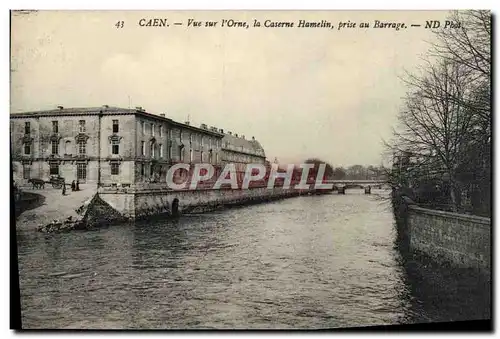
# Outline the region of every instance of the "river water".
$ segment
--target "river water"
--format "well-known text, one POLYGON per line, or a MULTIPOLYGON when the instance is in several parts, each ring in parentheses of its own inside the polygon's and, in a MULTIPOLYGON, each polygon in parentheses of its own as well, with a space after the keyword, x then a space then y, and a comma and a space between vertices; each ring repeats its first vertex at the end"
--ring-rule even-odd
POLYGON ((390 204, 380 196, 388 196, 387 191, 365 196, 362 190, 353 189, 342 195, 307 196, 205 214, 185 216, 180 219, 111 226, 103 229, 62 234, 43 234, 30 231, 17 231, 22 318, 23 328, 156 328, 187 329, 210 328, 252 329, 299 328, 309 329, 487 318, 489 314, 488 298, 475 278, 458 280, 452 276, 413 264, 404 264, 395 244, 396 233, 390 204))

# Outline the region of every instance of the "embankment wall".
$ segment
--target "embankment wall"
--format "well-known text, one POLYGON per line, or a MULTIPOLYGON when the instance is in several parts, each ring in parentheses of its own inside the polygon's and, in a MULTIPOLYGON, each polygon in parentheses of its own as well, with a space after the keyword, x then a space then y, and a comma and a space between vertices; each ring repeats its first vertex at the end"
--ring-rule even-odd
POLYGON ((313 193, 315 190, 300 190, 290 189, 286 190, 280 187, 269 189, 263 187, 257 188, 240 190, 226 189, 217 190, 213 189, 197 190, 181 190, 177 191, 169 190, 136 190, 130 191, 124 190, 106 191, 102 190, 99 194, 102 200, 125 217, 129 219, 139 219, 164 214, 171 215, 175 213, 175 208, 181 214, 198 213, 236 205, 264 202, 271 200, 287 198, 304 194, 313 193))
POLYGON ((448 263, 458 267, 477 269, 486 272, 490 272, 491 258, 491 219, 482 217, 421 208, 415 205, 409 205, 407 209, 407 230, 409 238, 409 248, 411 252, 423 255, 437 262, 448 263))

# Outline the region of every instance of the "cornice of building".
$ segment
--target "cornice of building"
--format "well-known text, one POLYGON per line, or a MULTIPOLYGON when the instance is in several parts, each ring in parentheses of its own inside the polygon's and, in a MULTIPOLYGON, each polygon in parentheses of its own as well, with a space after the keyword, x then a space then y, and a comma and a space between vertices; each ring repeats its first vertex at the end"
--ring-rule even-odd
POLYGON ((99 107, 75 108, 65 108, 61 106, 58 109, 26 112, 10 113, 10 119, 23 119, 30 118, 53 117, 81 116, 118 115, 135 115, 161 122, 166 122, 171 125, 180 128, 198 132, 196 133, 211 135, 222 139, 224 135, 222 132, 193 126, 188 124, 178 122, 164 116, 150 113, 139 107, 132 109, 105 106, 99 107))

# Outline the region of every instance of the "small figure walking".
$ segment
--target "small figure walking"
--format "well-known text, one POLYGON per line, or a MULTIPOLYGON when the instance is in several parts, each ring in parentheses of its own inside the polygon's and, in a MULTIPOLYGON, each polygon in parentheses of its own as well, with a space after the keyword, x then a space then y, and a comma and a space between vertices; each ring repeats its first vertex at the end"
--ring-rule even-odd
POLYGON ((76 191, 77 191, 81 190, 79 188, 79 180, 77 180, 76 183, 76 191))
POLYGON ((75 181, 74 179, 71 184, 71 190, 74 191, 76 190, 76 186, 75 181))
POLYGON ((63 180, 62 191, 62 195, 65 196, 66 194, 66 187, 64 186, 66 186, 64 181, 63 180))

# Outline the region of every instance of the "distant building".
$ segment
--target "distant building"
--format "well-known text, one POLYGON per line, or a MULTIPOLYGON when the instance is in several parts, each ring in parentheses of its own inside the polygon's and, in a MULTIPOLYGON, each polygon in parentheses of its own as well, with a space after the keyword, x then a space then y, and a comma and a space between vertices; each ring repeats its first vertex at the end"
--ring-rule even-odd
POLYGON ((222 162, 223 166, 228 163, 234 163, 237 174, 238 182, 242 182, 246 169, 247 164, 266 164, 266 157, 264 149, 257 140, 253 137, 251 139, 247 140, 244 135, 239 136, 230 132, 224 134, 222 141, 222 162))
POLYGON ((43 111, 10 114, 11 146, 13 162, 13 179, 20 183, 26 183, 31 178, 40 178, 48 181, 51 176, 62 176, 68 182, 75 180, 103 185, 130 185, 145 182, 165 182, 168 168, 176 163, 210 163, 217 167, 222 166, 222 141, 224 134, 214 127, 209 128, 204 124, 199 128, 171 120, 162 115, 151 114, 139 107, 132 109, 105 106, 100 107, 86 108, 65 108, 60 106, 56 109, 43 111))

